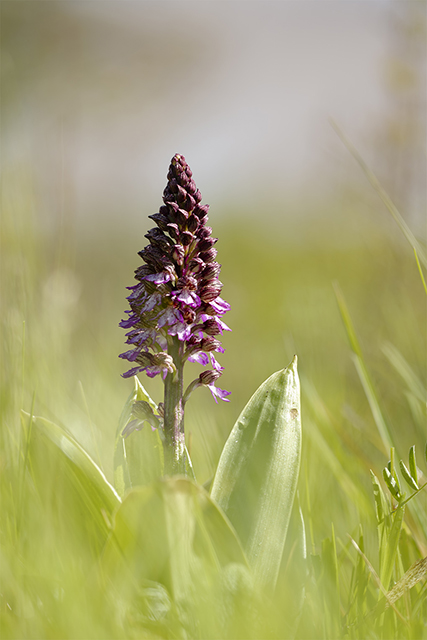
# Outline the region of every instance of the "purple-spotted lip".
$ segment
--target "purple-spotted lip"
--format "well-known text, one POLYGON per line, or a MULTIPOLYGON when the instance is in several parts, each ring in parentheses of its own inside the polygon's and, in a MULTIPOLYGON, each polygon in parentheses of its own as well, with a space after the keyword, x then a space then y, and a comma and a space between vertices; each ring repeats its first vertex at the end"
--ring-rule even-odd
POLYGON ((171 296, 172 300, 177 301, 193 309, 197 309, 201 304, 201 300, 199 296, 194 292, 187 289, 182 289, 171 292, 171 296))
POLYGON ((216 311, 218 315, 223 315, 232 308, 231 307, 225 300, 224 300, 219 296, 214 300, 213 301, 209 303, 215 311, 216 311))
POLYGON ((157 273, 148 275, 143 278, 143 280, 146 280, 154 283, 155 284, 163 284, 171 281, 172 280, 172 276, 169 272, 165 271, 164 271, 157 273))
POLYGON ((231 392, 224 390, 221 389, 217 387, 216 387, 213 382, 212 384, 206 385, 207 387, 210 391, 216 403, 218 403, 218 399, 216 398, 219 398, 224 401, 229 402, 229 400, 227 396, 231 395, 231 392))

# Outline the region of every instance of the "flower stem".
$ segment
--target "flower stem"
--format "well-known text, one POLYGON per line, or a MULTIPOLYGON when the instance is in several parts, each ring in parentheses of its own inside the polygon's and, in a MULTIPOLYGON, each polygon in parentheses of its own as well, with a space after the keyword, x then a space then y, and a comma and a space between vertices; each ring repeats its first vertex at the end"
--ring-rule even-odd
POLYGON ((176 337, 172 337, 168 352, 172 356, 176 369, 175 373, 168 373, 165 380, 164 407, 164 430, 165 438, 164 442, 165 474, 167 475, 186 474, 186 464, 184 420, 183 385, 183 368, 182 347, 179 341, 176 337))

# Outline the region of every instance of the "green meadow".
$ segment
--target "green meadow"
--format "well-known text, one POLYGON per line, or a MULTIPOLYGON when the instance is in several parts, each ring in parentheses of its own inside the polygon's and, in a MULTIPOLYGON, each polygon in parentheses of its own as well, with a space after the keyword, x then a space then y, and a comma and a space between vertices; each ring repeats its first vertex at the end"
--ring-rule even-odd
MULTIPOLYGON (((1 477, 1 635, 2 639, 204 638, 427 638, 426 562, 410 568, 427 556, 427 489, 417 491, 406 482, 400 464, 401 459, 420 488, 426 481, 426 293, 413 249, 375 192, 349 192, 319 204, 304 205, 263 203, 250 212, 217 207, 211 197, 210 223, 216 236, 224 298, 232 305, 226 320, 232 331, 224 336, 222 387, 232 392, 229 403, 215 404, 206 388, 193 394, 186 411, 187 444, 198 485, 192 485, 197 505, 169 511, 170 519, 152 514, 149 526, 136 518, 132 533, 115 520, 119 502, 114 491, 114 451, 118 421, 134 382, 121 378, 124 331, 117 326, 124 313, 126 288, 131 285, 150 222, 142 201, 140 219, 132 227, 125 214, 97 225, 46 224, 37 191, 26 171, 4 175, 1 286, 2 356, 0 473, 1 477), (215 571, 203 544, 182 555, 176 534, 187 516, 202 526, 208 493, 224 443, 244 405, 264 380, 289 364, 297 353, 301 387, 302 451, 297 493, 275 591, 263 591, 225 533, 215 544, 217 557, 227 557, 215 571), (145 543, 123 558, 113 545, 115 536, 136 545, 139 526, 145 543), (390 477, 397 476, 401 487, 393 495, 382 474, 390 459, 390 477), (397 598, 385 598, 397 583, 397 598), (94 477, 92 460, 103 473, 94 477), (416 462, 409 454, 415 444, 416 462), (397 505, 416 493, 403 507, 397 505)), ((127 502, 132 518, 132 502, 165 494, 156 481, 137 489, 127 502)), ((156 403, 162 400, 162 382, 140 376, 140 381, 156 403)), ((147 425, 127 439, 129 447, 149 429, 147 425)), ((189 380, 199 366, 188 364, 186 374, 189 380)), ((425 274, 422 249, 417 255, 425 274)), ((179 489, 169 480, 171 495, 179 489)))

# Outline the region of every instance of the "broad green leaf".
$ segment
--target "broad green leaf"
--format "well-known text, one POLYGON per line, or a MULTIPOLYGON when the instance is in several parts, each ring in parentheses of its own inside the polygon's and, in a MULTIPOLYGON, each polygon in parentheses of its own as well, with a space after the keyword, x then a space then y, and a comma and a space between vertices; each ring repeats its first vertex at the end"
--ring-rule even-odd
POLYGON ((277 579, 298 479, 301 441, 300 398, 299 381, 297 371, 297 360, 296 355, 289 367, 274 374, 260 386, 241 413, 223 449, 212 487, 211 496, 223 510, 235 528, 241 540, 258 583, 273 588, 277 579))
POLYGON ((140 402, 146 402, 155 413, 157 410, 157 406, 136 377, 134 377, 134 388, 128 398, 123 409, 116 434, 114 461, 114 475, 116 489, 121 497, 129 489, 147 484, 163 475, 163 447, 159 429, 153 431, 149 423, 145 422, 141 430, 135 430, 125 438, 121 435, 126 426, 130 422, 135 403, 140 402))
POLYGON ((213 573, 230 563, 246 564, 246 560, 236 534, 218 507, 205 491, 191 480, 179 477, 161 480, 129 492, 116 512, 113 531, 104 551, 103 567, 114 583, 127 585, 131 591, 144 579, 163 584, 176 602, 186 598, 213 573))
POLYGON ((83 526, 86 532, 95 531, 95 539, 101 544, 109 532, 109 522, 115 509, 120 503, 120 499, 113 487, 108 482, 103 473, 88 454, 71 435, 62 428, 42 417, 32 417, 22 410, 21 414, 24 427, 29 431, 27 422, 32 421, 31 436, 28 446, 28 465, 34 478, 42 503, 46 502, 49 507, 57 505, 64 527, 68 518, 74 527, 83 526), (79 521, 74 517, 77 512, 79 516, 79 521), (80 517, 84 512, 84 518, 80 517))

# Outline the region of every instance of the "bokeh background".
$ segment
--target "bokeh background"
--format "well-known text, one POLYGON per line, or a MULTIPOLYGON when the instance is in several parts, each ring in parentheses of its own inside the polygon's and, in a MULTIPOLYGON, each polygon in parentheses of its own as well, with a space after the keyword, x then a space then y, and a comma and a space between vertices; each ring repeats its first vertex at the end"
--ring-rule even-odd
MULTIPOLYGON (((117 327, 126 307, 125 297, 151 224, 147 216, 158 211, 171 157, 177 152, 185 155, 209 209, 222 268, 223 296, 233 307, 225 319, 234 331, 224 336, 222 386, 232 392, 230 403, 216 406, 207 390, 198 390, 187 407, 187 434, 198 480, 205 483, 212 475, 226 437, 247 399, 267 376, 288 364, 296 352, 303 385, 304 477, 310 479, 313 503, 334 490, 336 501, 324 500, 315 518, 319 540, 341 507, 343 531, 358 520, 347 494, 336 492, 338 472, 332 461, 334 448, 353 481, 369 484, 369 466, 388 461, 354 366, 332 287, 336 281, 344 293, 383 410, 402 452, 416 442, 422 446, 423 409, 409 401, 400 377, 383 351, 390 343, 402 353, 420 380, 426 376, 425 298, 412 250, 330 123, 331 118, 345 131, 386 188, 416 236, 425 243, 426 185, 426 34, 424 1, 246 1, 30 2, 1 1, 2 262, 3 380, 1 402, 4 427, 12 433, 18 428, 20 407, 64 425, 90 452, 112 480, 114 439, 118 417, 132 385, 121 378, 124 331, 117 327)), ((141 380, 156 401, 161 401, 162 381, 141 380)), ((199 375, 195 364, 188 380, 199 375)))

